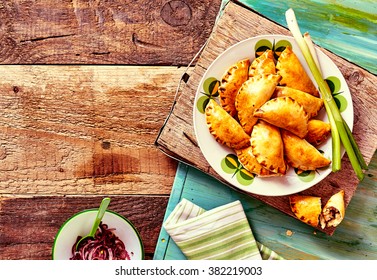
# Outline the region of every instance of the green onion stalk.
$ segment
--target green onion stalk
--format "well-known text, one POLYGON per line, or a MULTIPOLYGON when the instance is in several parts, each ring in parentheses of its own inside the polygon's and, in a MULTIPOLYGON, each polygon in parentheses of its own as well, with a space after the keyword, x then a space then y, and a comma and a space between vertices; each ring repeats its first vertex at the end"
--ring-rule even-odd
POLYGON ((289 8, 285 14, 288 27, 299 47, 319 87, 329 121, 330 122, 332 139, 332 171, 337 173, 341 168, 341 143, 342 143, 351 163, 352 166, 360 182, 364 177, 363 169, 367 169, 364 159, 350 130, 343 118, 332 95, 331 91, 326 81, 323 79, 322 74, 316 61, 316 56, 313 57, 310 47, 314 51, 314 47, 307 43, 308 42, 308 38, 303 37, 300 31, 293 9, 289 8))

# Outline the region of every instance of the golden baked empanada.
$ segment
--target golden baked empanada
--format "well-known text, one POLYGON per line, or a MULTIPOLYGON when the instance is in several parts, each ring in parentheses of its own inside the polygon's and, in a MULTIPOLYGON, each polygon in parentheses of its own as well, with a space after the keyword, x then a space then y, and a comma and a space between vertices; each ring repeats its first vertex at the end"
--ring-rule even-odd
POLYGON ((331 227, 331 226, 335 227, 340 224, 343 219, 345 215, 344 194, 344 190, 342 190, 337 193, 330 197, 330 198, 324 207, 323 207, 320 219, 320 223, 323 230, 326 227, 331 227))
POLYGON ((250 144, 251 142, 252 152, 258 162, 265 168, 270 171, 274 173, 282 174, 282 175, 286 174, 287 167, 284 158, 284 151, 283 144, 279 128, 273 125, 263 121, 259 120, 252 130, 250 144))
POLYGON ((214 100, 210 99, 208 104, 205 110, 206 120, 210 133, 215 137, 216 141, 233 149, 241 149, 250 145, 250 135, 246 134, 239 123, 232 117, 214 100))
POLYGON ((331 130, 331 125, 328 123, 315 119, 310 119, 308 123, 308 132, 305 138, 309 143, 315 146, 317 146, 321 144, 327 139, 330 134, 331 130))
POLYGON ((290 97, 278 97, 273 99, 272 99, 267 102, 254 112, 254 117, 262 119, 280 128, 290 131, 303 139, 307 133, 308 115, 302 106, 296 101, 290 97))
POLYGON ((235 99, 239 89, 244 82, 248 79, 248 74, 250 63, 249 59, 245 59, 240 61, 239 61, 230 67, 225 73, 220 81, 220 85, 218 90, 220 98, 220 103, 223 108, 232 116, 236 116, 235 99))
POLYGON ((294 168, 297 168, 301 170, 314 170, 330 165, 331 161, 325 157, 312 145, 305 140, 286 130, 281 130, 281 135, 283 140, 284 148, 284 152, 285 158, 288 164, 294 168))
POLYGON ((257 122, 258 118, 254 117, 254 111, 257 109, 270 99, 273 93, 276 86, 281 78, 279 75, 271 74, 263 74, 252 77, 245 82, 243 84, 239 90, 238 94, 237 94, 235 103, 239 121, 241 125, 247 134, 250 134, 254 125, 257 122))
POLYGON ((321 199, 320 197, 300 195, 293 195, 289 197, 290 205, 292 211, 298 219, 314 227, 317 227, 319 223, 319 219, 321 214, 321 199))
POLYGON ((314 96, 302 91, 295 89, 289 87, 277 86, 274 93, 274 96, 278 97, 287 96, 291 97, 304 107, 304 110, 308 113, 309 117, 309 119, 318 115, 319 111, 322 109, 323 105, 323 100, 320 98, 314 96))
POLYGON ((252 152, 252 147, 250 146, 243 149, 239 149, 235 151, 240 162, 248 171, 261 177, 266 177, 280 175, 272 172, 264 168, 256 159, 252 152))
POLYGON ((274 59, 273 51, 269 49, 268 49, 261 55, 253 60, 249 68, 249 76, 252 77, 262 74, 276 74, 276 67, 274 59))
POLYGON ((289 46, 287 46, 278 59, 276 67, 277 73, 282 76, 282 80, 280 81, 280 85, 284 85, 293 88, 306 92, 319 98, 319 93, 316 87, 313 82, 308 75, 298 58, 289 46))

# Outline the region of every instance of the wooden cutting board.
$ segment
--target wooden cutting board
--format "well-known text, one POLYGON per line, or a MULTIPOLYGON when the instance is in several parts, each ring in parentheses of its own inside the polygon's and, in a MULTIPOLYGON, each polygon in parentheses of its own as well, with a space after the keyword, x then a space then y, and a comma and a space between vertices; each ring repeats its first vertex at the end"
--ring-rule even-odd
MULTIPOLYGON (((232 45, 242 40, 262 34, 275 34, 290 35, 289 31, 285 28, 260 15, 254 11, 237 2, 230 1, 224 8, 210 36, 199 57, 195 67, 185 74, 177 92, 177 97, 170 113, 156 140, 156 146, 165 153, 210 175, 233 188, 212 169, 201 152, 196 140, 193 125, 193 103, 197 87, 205 71, 215 58, 232 45)), ((353 134, 368 165, 377 147, 377 114, 375 101, 377 96, 376 88, 377 78, 367 71, 324 49, 321 49, 338 67, 346 80, 352 96, 355 116, 353 134)), ((330 196, 342 189, 345 191, 345 202, 346 208, 357 188, 359 182, 346 155, 342 160, 342 170, 331 174, 324 180, 300 194, 320 196, 324 202, 328 200, 330 196)), ((270 197, 251 194, 247 194, 270 205, 295 218, 289 207, 289 196, 270 197)), ((325 232, 330 235, 334 234, 335 228, 322 229, 318 226, 318 230, 325 232)))

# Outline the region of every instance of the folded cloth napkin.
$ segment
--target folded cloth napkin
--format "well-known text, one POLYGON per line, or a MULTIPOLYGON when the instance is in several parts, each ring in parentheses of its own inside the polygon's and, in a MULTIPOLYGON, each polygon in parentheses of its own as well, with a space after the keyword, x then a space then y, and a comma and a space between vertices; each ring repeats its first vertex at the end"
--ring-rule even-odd
POLYGON ((254 237, 241 203, 238 200, 216 208, 207 211, 191 202, 186 199, 182 199, 165 221, 164 228, 189 260, 201 260, 205 259, 212 260, 241 260, 252 259, 256 260, 267 259, 283 259, 279 255, 256 241, 254 237))

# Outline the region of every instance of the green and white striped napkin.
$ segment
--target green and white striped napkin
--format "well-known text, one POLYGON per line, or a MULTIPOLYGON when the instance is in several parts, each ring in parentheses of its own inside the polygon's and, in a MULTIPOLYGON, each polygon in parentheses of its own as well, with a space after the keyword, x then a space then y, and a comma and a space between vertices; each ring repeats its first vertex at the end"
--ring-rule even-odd
POLYGON ((201 260, 205 259, 212 260, 241 260, 282 259, 281 257, 271 250, 256 241, 254 237, 241 203, 238 200, 216 208, 207 211, 191 202, 186 199, 182 199, 175 208, 166 220, 164 224, 164 228, 189 260, 201 260))

